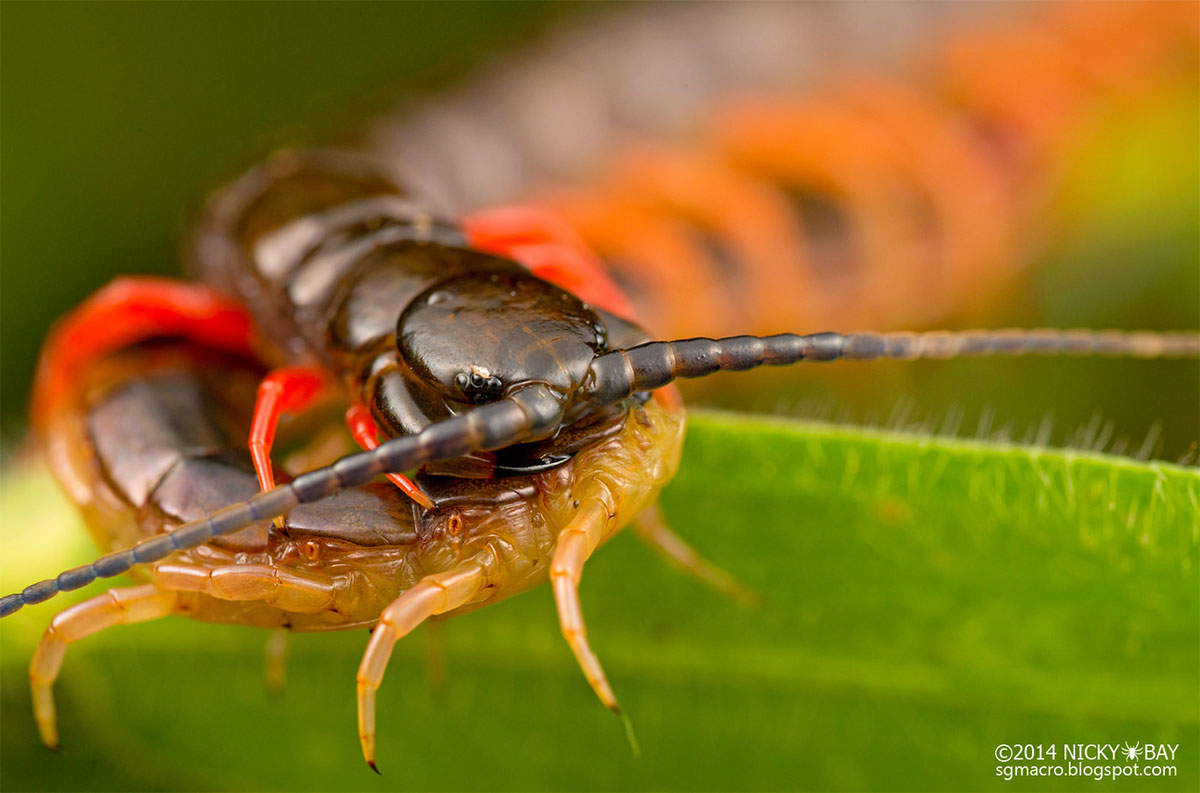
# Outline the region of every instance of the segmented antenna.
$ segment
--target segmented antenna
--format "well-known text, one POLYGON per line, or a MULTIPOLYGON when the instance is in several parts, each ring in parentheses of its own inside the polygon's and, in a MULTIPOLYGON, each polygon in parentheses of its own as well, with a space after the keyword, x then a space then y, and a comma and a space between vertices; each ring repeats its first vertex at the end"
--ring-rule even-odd
POLYGON ((1156 358, 1200 357, 1200 333, 1102 330, 1008 329, 991 331, 986 330, 842 334, 829 332, 806 335, 782 334, 765 337, 737 336, 716 340, 705 338, 649 343, 600 355, 592 362, 585 390, 596 401, 610 403, 638 391, 657 389, 677 379, 702 377, 720 371, 739 371, 764 366, 782 366, 804 361, 823 362, 845 359, 864 361, 882 359, 940 359, 969 356, 1008 355, 1051 355, 1156 358))
POLYGON ((427 463, 453 459, 475 451, 502 448, 521 441, 541 439, 558 427, 563 415, 563 400, 546 386, 538 384, 518 390, 507 398, 430 426, 418 433, 391 439, 372 450, 344 457, 330 466, 301 474, 296 479, 214 513, 210 516, 140 542, 130 548, 103 556, 91 564, 78 567, 25 588, 22 592, 0 597, 0 617, 8 616, 24 606, 45 601, 59 592, 77 589, 99 579, 124 574, 135 565, 158 561, 176 551, 196 547, 215 537, 238 531, 258 521, 281 516, 300 504, 313 502, 343 489, 367 483, 382 473, 408 470, 427 463))
MULTIPOLYGON (((660 388, 679 378, 697 378, 719 371, 734 371, 812 361, 938 358, 993 355, 1059 355, 1152 358, 1200 357, 1200 334, 1188 332, 1133 332, 1050 329, 876 334, 872 333, 756 336, 653 342, 595 357, 581 395, 595 402, 613 403, 636 392, 660 388)), ((123 574, 135 565, 159 561, 173 552, 199 546, 212 538, 238 531, 258 521, 281 516, 300 504, 319 500, 341 489, 363 485, 382 473, 408 470, 432 462, 450 460, 475 451, 496 449, 548 436, 561 424, 566 406, 564 398, 543 384, 531 384, 496 402, 429 426, 418 433, 389 440, 374 449, 345 457, 331 466, 302 474, 292 481, 206 517, 26 588, 22 592, 0 597, 0 617, 96 580, 123 574)))

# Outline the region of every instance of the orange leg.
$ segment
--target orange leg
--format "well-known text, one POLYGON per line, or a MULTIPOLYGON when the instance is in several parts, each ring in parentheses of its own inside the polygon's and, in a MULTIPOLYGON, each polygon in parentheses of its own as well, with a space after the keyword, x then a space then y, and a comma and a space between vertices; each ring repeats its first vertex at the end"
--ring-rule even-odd
POLYGON ((646 509, 635 518, 630 527, 641 539, 692 576, 714 588, 742 602, 750 604, 757 603, 759 599, 755 593, 731 575, 710 562, 670 529, 663 518, 661 509, 657 504, 646 509))
POLYGON ((684 408, 682 397, 676 385, 672 384, 654 391, 654 396, 659 404, 668 411, 677 412, 684 408))
POLYGON ((548 211, 530 206, 503 206, 480 211, 464 219, 462 223, 472 247, 514 259, 530 269, 533 274, 577 295, 586 301, 611 313, 627 318, 632 317, 632 307, 628 299, 605 271, 599 259, 586 245, 578 234, 560 217, 548 211))
POLYGON ((337 589, 332 579, 269 565, 243 564, 212 568, 182 564, 162 564, 155 567, 153 577, 154 585, 162 589, 197 592, 222 600, 235 601, 260 601, 283 611, 302 613, 317 613, 336 606, 337 589))
POLYGON ((58 748, 58 736, 52 686, 60 671, 67 645, 93 633, 117 625, 126 625, 155 619, 169 615, 174 610, 177 600, 175 593, 160 590, 152 584, 134 587, 110 590, 104 594, 85 601, 63 611, 54 618, 37 646, 30 668, 30 677, 35 719, 42 741, 51 748, 58 748))
POLYGON ((375 693, 379 687, 395 643, 431 616, 450 611, 471 601, 488 583, 489 573, 495 562, 495 555, 487 552, 448 571, 427 576, 384 609, 374 630, 358 671, 357 682, 359 734, 365 761, 379 774, 375 759, 375 693))
MULTIPOLYGON (((372 450, 378 446, 378 428, 367 407, 361 403, 356 403, 349 408, 346 414, 346 423, 356 443, 366 450, 372 450)), ((389 472, 386 477, 403 492, 425 509, 434 509, 434 502, 416 486, 412 481, 402 474, 389 472)))
MULTIPOLYGON (((154 568, 154 583, 130 588, 114 589, 63 611, 54 618, 35 651, 30 670, 35 719, 43 742, 57 748, 58 737, 52 686, 59 673, 67 645, 95 632, 117 625, 138 623, 166 616, 174 612, 178 602, 178 592, 187 591, 201 592, 215 598, 236 601, 261 601, 286 611, 314 613, 334 606, 337 592, 333 580, 263 565, 243 565, 215 568, 178 564, 164 564, 154 568)), ((281 684, 283 644, 274 639, 268 658, 268 685, 281 684)))
POLYGON ((578 597, 578 588, 582 575, 583 564, 599 544, 613 520, 613 513, 602 501, 593 498, 585 501, 569 524, 560 533, 551 566, 550 575, 559 615, 561 630, 583 671, 588 682, 603 704, 615 713, 621 714, 620 707, 599 661, 590 647, 578 597))
POLYGON ((206 286, 153 277, 123 277, 110 282, 53 326, 42 352, 34 389, 33 416, 35 425, 41 425, 55 410, 80 372, 96 359, 129 345, 156 337, 182 337, 203 346, 253 358, 253 325, 244 307, 206 286))

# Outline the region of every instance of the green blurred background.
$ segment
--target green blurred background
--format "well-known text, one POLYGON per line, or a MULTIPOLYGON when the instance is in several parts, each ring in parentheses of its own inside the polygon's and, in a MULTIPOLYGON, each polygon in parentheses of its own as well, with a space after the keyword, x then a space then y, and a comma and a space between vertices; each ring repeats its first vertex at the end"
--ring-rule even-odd
POLYGON ((319 140, 410 92, 436 87, 490 52, 507 50, 561 11, 541 3, 181 4, 5 3, 2 11, 0 188, 3 194, 0 317, 3 423, 9 434, 21 425, 36 353, 50 322, 115 275, 123 273, 178 273, 177 245, 186 217, 208 189, 279 145, 319 140))
MULTIPOLYGON (((510 50, 555 18, 597 12, 595 8, 537 4, 61 4, 8 2, 3 5, 2 97, 0 253, 0 429, 8 440, 20 436, 37 349, 52 320, 118 273, 177 273, 177 243, 188 216, 209 188, 279 145, 312 141, 345 129, 406 94, 433 90, 490 54, 510 50)), ((1066 183, 1048 239, 1030 245, 1037 262, 1018 292, 983 314, 966 306, 958 324, 1192 328, 1200 324, 1200 274, 1196 246, 1197 118, 1195 87, 1147 104, 1152 110, 1116 110, 1065 169, 1066 183)), ((1056 444, 1105 431, 1137 448, 1155 423, 1163 427, 1155 455, 1178 460, 1200 434, 1195 367, 1183 365, 1025 360, 965 362, 951 366, 901 364, 744 380, 728 376, 703 396, 722 405, 869 421, 941 425, 953 414, 965 435, 1006 426, 1018 437, 1051 416, 1056 444)))
MULTIPOLYGON (((1009 699, 1027 673, 995 663, 1002 681, 971 702, 955 698, 973 682, 930 694, 920 669, 884 667, 880 677, 900 676, 899 690, 881 695, 821 656, 826 639, 849 657, 891 629, 935 655, 965 647, 935 633, 948 610, 998 583, 976 575, 991 561, 992 546, 964 537, 976 566, 955 567, 943 550, 970 515, 945 517, 927 547, 843 547, 860 517, 853 506, 817 509, 803 517, 831 533, 803 540, 776 523, 763 535, 722 531, 735 506, 715 496, 701 507, 719 523, 699 544, 776 600, 752 614, 666 572, 627 543, 606 550, 589 576, 584 605, 648 747, 641 766, 628 761, 620 730, 591 700, 558 636, 546 589, 446 626, 450 679, 442 691, 425 684, 421 634, 397 650, 381 725, 392 749, 423 756, 406 770, 402 753, 385 765, 384 787, 508 788, 953 787, 989 784, 986 748, 1003 739, 1196 738, 1195 710, 1170 710, 1173 689, 1126 660, 1119 669, 1136 684, 1086 678, 1116 702, 1097 713, 1009 699), (940 574, 953 578, 915 619, 888 594, 940 574), (639 657, 686 657, 690 675, 668 680, 639 657), (811 659, 795 700, 791 641, 811 659), (703 746, 679 745, 687 723, 708 725, 703 746), (941 744, 952 761, 945 778, 928 772, 941 744), (727 671, 730 667, 765 669, 752 686, 727 671), (857 578, 886 582, 870 593, 853 590, 857 578), (788 560, 818 559, 816 574, 788 560), (823 599, 832 579, 852 583, 823 599)), ((0 413, 4 439, 20 438, 35 354, 50 322, 118 273, 177 273, 176 246, 186 218, 206 189, 279 145, 315 140, 349 126, 409 91, 429 91, 579 7, 537 4, 5 4, 0 7, 0 413)), ((282 705, 265 699, 257 669, 262 638, 257 632, 178 621, 101 636, 73 649, 59 690, 66 754, 52 757, 34 743, 22 673, 32 639, 61 602, 4 623, 4 750, 0 784, 6 789, 370 788, 377 780, 358 775, 349 681, 364 641, 359 633, 298 638, 292 681, 282 705)), ((1200 327, 1200 276, 1197 232, 1200 120, 1194 85, 1134 112, 1113 111, 1069 164, 1051 238, 1034 247, 1039 261, 1017 293, 996 308, 963 315, 971 324, 1200 327)), ((1154 423, 1163 428, 1154 454, 1178 460, 1200 436, 1200 380, 1195 363, 1028 361, 909 364, 722 381, 702 396, 721 405, 937 428, 957 422, 968 437, 1008 426, 1016 438, 1053 416, 1055 442, 1079 444, 1105 430, 1138 448, 1154 423)), ((94 554, 83 533, 5 503, 4 548, 21 564, 5 567, 5 591, 94 554)), ((1193 556, 1139 569, 1119 595, 1165 611, 1151 583, 1195 560, 1193 556)), ((1010 637, 972 635, 987 613, 964 608, 962 628, 971 652, 1001 652, 1010 637)), ((1143 638, 1100 632, 1121 651, 1144 657, 1143 638)), ((667 496, 677 511, 707 491, 695 482, 667 496)), ((1175 613, 1174 638, 1194 648, 1195 623, 1175 613)), ((1038 608, 1033 595, 984 604, 998 611, 1038 608)), ((1069 552, 1054 564, 1085 578, 1090 568, 1069 552)), ((1059 663, 1057 682, 1069 681, 1089 653, 1059 663)), ((1102 604, 1113 593, 1094 581, 1087 595, 1102 604)), ((56 491, 26 488, 23 494, 50 504, 56 491)), ((1186 668, 1165 671, 1195 688, 1186 668)), ((798 520, 779 505, 776 520, 798 520)), ((1194 600, 1195 572, 1183 590, 1194 600)))

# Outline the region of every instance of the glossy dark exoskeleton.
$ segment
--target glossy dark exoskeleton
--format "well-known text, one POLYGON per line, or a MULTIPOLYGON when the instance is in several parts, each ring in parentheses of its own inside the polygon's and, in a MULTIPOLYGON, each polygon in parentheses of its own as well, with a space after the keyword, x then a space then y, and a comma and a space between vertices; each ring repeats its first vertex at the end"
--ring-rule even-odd
POLYGON ((95 527, 103 539, 148 509, 156 516, 141 534, 121 537, 126 548, 0 599, 0 616, 103 577, 150 568, 150 583, 101 595, 60 614, 46 631, 30 667, 36 718, 44 742, 58 743, 52 689, 68 643, 104 627, 179 613, 220 621, 313 631, 376 624, 358 673, 359 733, 366 761, 375 768, 375 696, 395 642, 425 619, 478 606, 550 578, 564 635, 600 701, 619 713, 618 702, 587 640, 577 592, 585 561, 604 540, 649 509, 678 464, 685 414, 670 392, 649 396, 677 379, 805 361, 1009 354, 1197 355, 1200 341, 1194 334, 1063 331, 775 335, 651 342, 634 324, 594 307, 515 262, 477 249, 463 231, 416 208, 389 179, 352 156, 329 152, 285 152, 215 194, 197 230, 190 256, 196 274, 238 302, 197 287, 139 285, 100 293, 52 334, 46 365, 43 431, 57 439, 59 477, 80 483, 81 507, 98 491, 114 492, 122 507, 95 527), (196 444, 169 429, 190 384, 157 390, 144 411, 119 401, 111 416, 91 392, 69 395, 106 349, 79 352, 109 315, 119 327, 107 350, 178 332, 201 345, 210 341, 278 368, 259 384, 248 446, 263 492, 258 493, 222 443, 196 444), (269 447, 283 382, 338 382, 354 416, 368 410, 375 427, 354 437, 370 449, 272 486, 269 447), (380 498, 368 483, 385 473, 414 501, 407 514, 393 509, 399 490, 380 498), (340 511, 365 498, 372 520, 338 519, 340 511), (140 436, 148 427, 160 446, 148 459, 140 436), (137 320, 146 307, 169 320, 144 326, 137 320), (82 437, 72 410, 93 420, 82 437), (212 512, 226 490, 235 503, 212 512), (143 421, 160 407, 161 426, 143 421), (417 485, 400 475, 416 470, 417 485))
MULTIPOLYGON (((673 474, 684 427, 681 405, 649 394, 677 378, 802 361, 1002 354, 1196 355, 1195 335, 1036 331, 750 337, 653 342, 576 277, 547 284, 509 258, 539 269, 515 253, 478 244, 469 216, 461 227, 421 210, 382 166, 340 151, 292 151, 279 154, 214 195, 196 232, 189 259, 198 279, 226 293, 232 319, 260 332, 261 347, 243 361, 208 360, 204 340, 152 322, 146 332, 182 343, 173 373, 143 347, 119 351, 127 365, 106 390, 91 391, 81 378, 59 377, 40 410, 59 447, 56 472, 109 512, 84 509, 103 546, 123 549, 0 600, 0 615, 131 568, 151 583, 98 596, 57 615, 39 645, 30 670, 36 717, 44 742, 57 742, 51 689, 67 644, 99 629, 172 614, 296 630, 375 626, 359 675, 359 732, 367 761, 374 767, 374 697, 394 642, 427 617, 473 608, 550 577, 564 633, 600 700, 615 710, 617 702, 586 640, 576 590, 584 562, 598 545, 646 509, 673 474), (258 372, 275 369, 259 387, 290 367, 315 369, 388 437, 379 448, 297 476, 286 484, 257 495, 240 430, 251 402, 228 398, 258 372), (412 470, 428 502, 410 501, 374 477, 412 470)), ((653 270, 659 293, 648 307, 672 311, 676 333, 774 331, 804 320, 812 326, 933 326, 970 295, 1002 291, 1008 242, 1027 235, 1010 221, 1041 207, 1043 180, 1012 153, 1060 148, 1036 134, 1055 125, 997 124, 1044 97, 1016 80, 1013 102, 992 103, 995 84, 959 68, 989 96, 984 108, 946 114, 919 95, 867 87, 851 113, 818 114, 834 124, 807 158, 806 103, 785 102, 780 113, 716 114, 728 136, 642 157, 600 204, 616 211, 562 215, 570 231, 622 270, 632 286, 653 270), (869 144, 893 115, 904 120, 885 157, 869 144), (681 244, 645 257, 657 230, 681 244), (719 272, 731 277, 721 288, 705 288, 719 272), (628 204, 643 222, 621 222, 628 204), (946 175, 967 163, 969 178, 946 175), (1014 183, 1036 184, 1031 199, 1014 183), (915 118, 921 131, 902 131, 915 118)), ((487 193, 512 169, 537 179, 537 160, 577 163, 581 158, 545 141, 530 146, 529 128, 562 136, 562 124, 525 122, 526 110, 560 113, 562 93, 511 89, 481 85, 487 104, 529 94, 537 103, 509 102, 521 123, 504 125, 504 113, 451 112, 456 134, 440 139, 445 124, 424 125, 423 139, 390 136, 404 159, 441 150, 455 176, 440 182, 487 193), (471 139, 493 157, 469 156, 471 139)), ((604 121, 642 105, 664 120, 678 109, 672 101, 621 101, 626 77, 664 72, 627 65, 690 62, 684 102, 728 84, 715 64, 759 66, 761 58, 733 58, 722 43, 690 36, 684 56, 653 41, 651 62, 624 48, 575 49, 618 53, 621 65, 575 69, 613 87, 585 114, 576 100, 564 104, 602 139, 621 127, 604 121)), ((249 446, 261 488, 272 461, 253 430, 249 446)), ((450 200, 455 212, 491 201, 450 200)), ((295 473, 332 459, 331 454, 288 469, 295 473)), ((786 59, 810 51, 785 41, 786 59)), ((1133 34, 1139 56, 1147 40, 1133 34)))
MULTIPOLYGON (((592 307, 512 261, 471 249, 464 233, 455 225, 432 217, 405 198, 403 189, 356 155, 333 151, 283 152, 240 178, 211 201, 193 239, 190 261, 196 276, 246 299, 270 346, 268 358, 291 363, 316 362, 329 369, 351 394, 360 395, 386 436, 410 434, 481 404, 493 402, 528 384, 542 384, 566 403, 575 397, 595 356, 614 344, 625 348, 650 339, 632 323, 592 307)), ((554 466, 588 443, 612 431, 621 409, 578 411, 578 425, 544 442, 487 455, 476 453, 437 468, 439 473, 466 477, 518 475, 554 466)))
POLYGON ((362 398, 389 439, 374 449, 348 457, 165 534, 0 599, 0 616, 54 595, 159 559, 392 472, 420 469, 424 476, 482 478, 529 475, 565 464, 577 452, 619 432, 629 411, 653 391, 681 378, 807 361, 938 358, 968 355, 1106 355, 1150 358, 1197 355, 1200 341, 1194 334, 1034 330, 750 336, 651 342, 634 323, 590 306, 511 261, 472 248, 463 230, 416 207, 375 162, 345 151, 282 151, 213 195, 198 223, 186 256, 194 275, 243 302, 260 332, 266 364, 311 364, 331 373, 351 399, 362 398))

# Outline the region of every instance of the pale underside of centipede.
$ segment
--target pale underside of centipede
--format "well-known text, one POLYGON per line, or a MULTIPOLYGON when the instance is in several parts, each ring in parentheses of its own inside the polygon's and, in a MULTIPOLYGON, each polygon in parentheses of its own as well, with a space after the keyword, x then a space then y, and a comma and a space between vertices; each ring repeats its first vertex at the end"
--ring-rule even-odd
MULTIPOLYGON (((476 230, 498 217, 480 209, 521 198, 552 221, 532 231, 535 244, 506 242, 494 257, 408 291, 397 305, 405 310, 386 362, 368 367, 332 366, 329 378, 352 394, 381 382, 380 372, 421 371, 442 412, 422 425, 390 408, 382 385, 368 405, 390 440, 259 494, 227 426, 249 424, 249 404, 235 410, 224 404, 242 387, 215 383, 196 350, 168 350, 162 358, 110 349, 73 372, 71 390, 45 411, 50 459, 98 533, 130 547, 3 599, 3 614, 100 578, 139 570, 148 583, 102 595, 56 617, 33 660, 34 701, 43 740, 58 742, 50 689, 69 643, 105 627, 173 614, 306 631, 377 624, 359 673, 359 728, 366 760, 374 767, 374 695, 395 642, 429 617, 463 611, 551 578, 564 633, 601 701, 618 711, 616 698, 588 645, 576 592, 585 559, 623 525, 652 505, 679 458, 684 414, 665 388, 676 379, 806 361, 942 358, 993 353, 1190 357, 1200 354, 1196 333, 1045 331, 833 333, 657 342, 624 327, 623 303, 571 309, 584 318, 588 347, 578 365, 552 355, 569 382, 498 376, 503 366, 457 358, 438 347, 427 359, 457 366, 446 375, 403 345, 440 344, 403 329, 403 316, 475 317, 469 304, 446 303, 510 278, 514 298, 521 289, 538 290, 507 258, 559 286, 530 301, 569 300, 575 284, 597 293, 593 264, 564 264, 563 255, 598 256, 632 287, 633 303, 674 336, 882 323, 882 328, 927 325, 947 316, 966 295, 1002 291, 1023 254, 1017 240, 1034 228, 1047 178, 1042 166, 1070 132, 1069 118, 1134 67, 1169 80, 1195 35, 1176 33, 1171 13, 1117 14, 1094 24, 1066 14, 1049 30, 1019 28, 995 34, 1046 46, 1041 64, 1062 106, 1050 112, 1013 94, 1019 84, 988 83, 986 64, 974 64, 979 94, 935 70, 926 95, 868 77, 852 81, 841 104, 807 103, 829 59, 796 37, 813 36, 859 56, 857 35, 875 42, 885 27, 890 46, 870 54, 884 61, 977 10, 951 3, 877 6, 763 4, 639 9, 606 31, 569 32, 549 41, 547 60, 530 60, 384 121, 366 133, 365 159, 397 185, 321 200, 248 233, 257 220, 240 192, 244 183, 213 200, 234 203, 237 223, 203 239, 194 256, 213 285, 252 306, 260 331, 295 320, 306 307, 296 296, 301 281, 328 286, 312 316, 339 316, 363 275, 348 250, 480 248, 476 230), (125 441, 134 415, 171 425, 169 400, 185 392, 196 404, 217 404, 202 458, 222 457, 224 468, 198 473, 161 464, 150 472, 125 441), (399 474, 494 454, 494 470, 512 467, 513 477, 414 478, 433 509, 412 507, 392 488, 369 483, 386 473, 399 474), (244 254, 260 272, 269 252, 287 278, 250 289, 215 259, 244 254), (170 502, 168 490, 225 479, 226 507, 214 499, 170 502), (1163 40, 1150 53, 1113 46, 1131 20, 1163 40), (597 431, 559 456, 555 447, 509 459, 512 448, 597 431), (338 526, 334 501, 352 502, 359 512, 385 518, 338 526), (579 36, 609 35, 632 43, 616 55, 611 48, 581 46, 579 36), (1102 46, 1109 58, 1080 75, 1079 58, 1102 46), (182 380, 182 393, 145 374, 159 367, 182 380), (260 311, 278 286, 291 300, 260 311), (426 211, 467 221, 442 228, 426 211), (651 134, 653 142, 624 147, 621 140, 651 134), (965 172, 977 187, 964 197, 959 182, 965 172), (686 45, 660 31, 690 31, 686 45)), ((324 330, 278 333, 266 358, 305 364, 324 330)), ((267 184, 304 175, 308 154, 286 153, 263 167, 267 184)), ((192 439, 161 432, 156 452, 174 465, 192 439)), ((351 350, 357 366, 384 336, 362 336, 351 350)), ((261 375, 262 362, 236 357, 237 380, 261 375)), ((490 343, 482 330, 464 346, 476 354, 490 343)), ((947 48, 948 69, 973 56, 947 48)), ((644 534, 669 538, 651 515, 644 534)), ((688 563, 711 578, 721 578, 693 556, 688 563)), ((412 390, 417 408, 431 404, 426 391, 412 390)))

